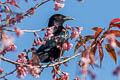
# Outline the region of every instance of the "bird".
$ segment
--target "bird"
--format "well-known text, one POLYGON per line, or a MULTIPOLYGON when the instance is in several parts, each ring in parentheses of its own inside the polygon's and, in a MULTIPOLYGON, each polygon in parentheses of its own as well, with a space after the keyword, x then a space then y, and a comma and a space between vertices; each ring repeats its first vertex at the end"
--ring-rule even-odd
MULTIPOLYGON (((52 27, 57 25, 57 29, 55 26, 54 28, 53 35, 50 40, 46 40, 46 44, 40 46, 36 51, 36 55, 39 63, 47 63, 53 61, 51 60, 55 60, 59 58, 61 53, 61 49, 56 46, 59 44, 61 44, 62 45, 64 41, 68 40, 69 36, 68 30, 66 33, 62 30, 66 28, 63 27, 64 22, 68 21, 69 20, 74 20, 74 18, 65 16, 61 14, 55 14, 51 16, 48 23, 48 28, 52 27), (56 37, 60 37, 59 38, 56 42, 55 40, 56 37)), ((64 52, 65 51, 62 51, 62 55, 64 52)))

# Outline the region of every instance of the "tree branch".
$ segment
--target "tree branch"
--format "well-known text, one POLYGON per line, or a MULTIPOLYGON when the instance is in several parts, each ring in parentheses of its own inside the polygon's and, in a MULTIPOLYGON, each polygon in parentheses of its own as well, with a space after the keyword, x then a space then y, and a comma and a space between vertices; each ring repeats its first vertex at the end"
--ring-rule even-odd
MULTIPOLYGON (((45 28, 44 28, 36 30, 22 30, 20 31, 27 32, 38 32, 43 31, 47 29, 48 29, 48 27, 47 27, 45 28)), ((16 30, 12 29, 3 28, 2 30, 13 32, 16 32, 14 31, 16 30)), ((56 26, 53 26, 49 28, 55 28, 54 27, 56 26)))
MULTIPOLYGON (((42 68, 53 67, 57 65, 59 65, 69 61, 75 58, 76 57, 81 55, 81 53, 79 53, 77 54, 72 56, 62 61, 58 62, 56 62, 55 64, 45 65, 36 66, 42 68)), ((26 64, 19 63, 15 61, 8 59, 4 57, 0 56, 0 59, 7 62, 17 65, 21 65, 22 64, 24 66, 28 66, 30 65, 26 64)))
POLYGON ((7 79, 5 77, 8 75, 13 74, 16 70, 15 68, 14 70, 1 76, 0 75, 0 79, 5 78, 3 79, 7 79))

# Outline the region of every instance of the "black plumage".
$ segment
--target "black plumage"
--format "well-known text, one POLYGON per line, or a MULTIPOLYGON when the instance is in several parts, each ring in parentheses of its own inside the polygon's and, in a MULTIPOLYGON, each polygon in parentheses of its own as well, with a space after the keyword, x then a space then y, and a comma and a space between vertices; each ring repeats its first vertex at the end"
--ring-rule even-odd
MULTIPOLYGON (((58 58, 59 58, 60 54, 60 48, 57 48, 58 43, 59 44, 62 44, 64 41, 68 39, 68 32, 64 33, 66 32, 63 32, 63 29, 66 29, 63 27, 63 23, 68 20, 73 20, 73 18, 64 16, 65 15, 60 14, 56 14, 52 16, 51 16, 49 20, 48 27, 51 27, 56 25, 59 27, 56 28, 55 26, 53 34, 54 35, 50 40, 46 40, 46 44, 45 45, 41 45, 36 52, 37 56, 39 60, 39 62, 48 62, 52 61, 52 58, 54 60, 58 58), (59 40, 55 41, 55 37, 59 37, 59 40)), ((62 54, 64 52, 63 50, 62 54)))

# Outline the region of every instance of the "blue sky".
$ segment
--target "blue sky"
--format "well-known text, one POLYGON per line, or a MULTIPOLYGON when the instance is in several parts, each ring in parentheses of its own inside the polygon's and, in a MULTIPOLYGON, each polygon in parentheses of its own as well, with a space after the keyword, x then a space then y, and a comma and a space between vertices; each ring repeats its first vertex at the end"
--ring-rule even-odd
MULTIPOLYGON (((22 29, 30 29, 34 30, 46 27, 50 16, 54 14, 58 13, 75 18, 75 20, 64 23, 74 27, 78 26, 82 26, 84 27, 82 32, 81 34, 83 35, 94 34, 92 30, 90 29, 93 27, 97 27, 108 28, 110 21, 115 18, 119 18, 120 16, 120 9, 119 11, 120 4, 119 6, 120 0, 86 0, 82 3, 80 3, 75 0, 66 0, 65 3, 65 7, 60 9, 59 11, 55 11, 53 10, 54 6, 53 0, 45 4, 38 8, 33 16, 23 19, 21 23, 16 24, 16 26, 22 29)), ((117 80, 117 77, 113 76, 112 73, 115 68, 116 68, 119 63, 117 60, 117 65, 116 65, 112 59, 104 49, 104 57, 102 67, 101 69, 97 68, 90 68, 91 70, 97 74, 97 76, 96 80, 117 80)), ((34 38, 33 33, 24 33, 24 35, 18 38, 13 34, 15 33, 9 33, 12 34, 15 38, 15 43, 17 46, 17 50, 14 52, 8 54, 10 55, 6 55, 4 56, 10 59, 15 60, 17 59, 14 57, 18 56, 16 55, 23 51, 23 49, 28 49, 32 44, 34 38)), ((79 59, 81 57, 76 57, 78 58, 74 59, 67 63, 70 65, 68 67, 62 66, 61 65, 61 70, 70 74, 70 80, 72 80, 79 74, 75 73, 80 70, 76 63, 79 59)), ((19 4, 21 8, 19 11, 25 12, 28 9, 36 3, 40 3, 40 1, 32 2, 32 0, 28 2, 30 3, 24 3, 24 1, 20 1, 19 4)), ((51 69, 53 68, 46 68, 42 74, 41 74, 39 79, 36 79, 39 80, 52 80, 51 73, 51 69)), ((13 77, 13 75, 8 76, 7 78, 10 80, 36 80, 34 77, 30 76, 29 74, 23 79, 16 79, 16 73, 13 77)), ((13 68, 15 68, 15 66, 8 63, 2 61, 0 66, 6 71, 10 70, 13 68), (2 64, 3 63, 5 64, 2 64)), ((73 54, 73 49, 68 52, 65 53, 65 55, 68 55, 72 56, 73 54)), ((39 32, 38 34, 41 36, 44 32, 39 32)), ((15 11, 18 10, 14 7, 11 8, 15 10, 15 11)), ((95 57, 99 60, 98 54, 96 56, 98 57, 95 57)), ((87 80, 91 80, 89 78, 89 76, 87 80)))

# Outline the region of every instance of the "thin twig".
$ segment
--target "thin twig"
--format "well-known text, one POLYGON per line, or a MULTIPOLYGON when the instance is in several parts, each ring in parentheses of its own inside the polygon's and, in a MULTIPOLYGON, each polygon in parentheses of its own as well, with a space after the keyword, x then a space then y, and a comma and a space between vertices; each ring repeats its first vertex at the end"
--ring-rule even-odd
POLYGON ((4 78, 5 80, 5 77, 9 75, 14 73, 16 70, 15 68, 14 70, 1 76, 0 75, 0 79, 4 78))
MULTIPOLYGON (((36 30, 22 30, 20 31, 27 32, 38 32, 43 31, 49 28, 54 28, 56 26, 51 26, 53 27, 48 27, 36 30)), ((12 29, 3 28, 2 30, 13 32, 16 32, 14 31, 16 30, 12 29)))
MULTIPOLYGON (((32 8, 36 9, 42 5, 50 1, 51 0, 47 0, 39 4, 37 4, 32 8)), ((26 12, 23 16, 26 17, 31 15, 32 11, 31 9, 31 12, 27 11, 26 12)), ((9 25, 7 22, 6 24, 2 25, 0 25, 0 27, 5 27, 9 25)), ((6 21, 6 17, 5 19, 1 20, 1 22, 6 21)), ((11 20, 13 18, 8 19, 11 20)), ((18 21, 14 22, 17 23, 17 22, 18 21)), ((29 10, 30 10, 30 9, 29 8, 29 10)))

